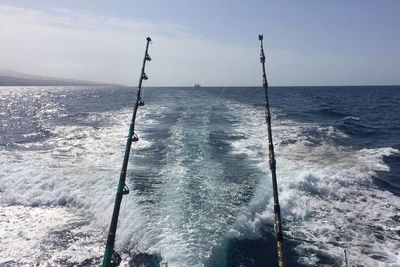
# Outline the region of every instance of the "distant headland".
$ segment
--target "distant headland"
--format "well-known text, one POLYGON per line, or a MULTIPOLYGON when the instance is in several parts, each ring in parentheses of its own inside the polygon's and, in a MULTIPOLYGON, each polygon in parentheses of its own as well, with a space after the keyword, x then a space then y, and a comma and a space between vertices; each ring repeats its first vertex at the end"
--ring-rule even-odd
POLYGON ((0 86, 82 86, 103 85, 113 86, 112 85, 118 86, 115 84, 110 84, 98 82, 77 80, 73 79, 69 79, 53 77, 48 77, 44 76, 27 74, 13 71, 0 70, 0 86))

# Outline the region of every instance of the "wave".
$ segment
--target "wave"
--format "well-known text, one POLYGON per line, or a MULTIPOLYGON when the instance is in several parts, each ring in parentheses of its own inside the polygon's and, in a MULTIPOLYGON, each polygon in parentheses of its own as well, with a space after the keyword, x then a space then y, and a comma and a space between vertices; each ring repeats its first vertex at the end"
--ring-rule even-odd
POLYGON ((359 137, 363 138, 364 137, 372 137, 380 135, 385 132, 380 127, 367 124, 367 123, 363 122, 356 118, 352 117, 347 117, 342 120, 338 121, 335 126, 339 129, 345 133, 350 136, 359 137))
MULTIPOLYGON (((284 220, 285 233, 289 240, 304 240, 310 242, 297 242, 296 251, 299 255, 299 262, 310 266, 321 265, 323 260, 322 255, 330 255, 338 265, 342 264, 344 248, 348 251, 351 264, 372 265, 383 264, 399 264, 396 245, 391 239, 400 230, 395 216, 400 209, 397 196, 382 190, 373 182, 378 172, 389 172, 389 168, 383 161, 384 157, 400 153, 398 149, 390 148, 363 149, 357 150, 350 147, 339 146, 329 141, 332 130, 317 128, 327 135, 321 142, 310 142, 308 138, 303 136, 304 128, 317 127, 306 123, 273 120, 273 132, 276 143, 277 172, 280 195, 281 208, 284 220), (293 142, 283 142, 283 140, 293 140, 293 142)), ((243 129, 247 139, 234 142, 237 153, 245 153, 252 159, 261 157, 267 159, 267 150, 266 129, 260 130, 263 120, 262 116, 252 116, 243 129)), ((273 226, 273 203, 270 196, 268 202, 263 212, 249 206, 250 210, 247 215, 248 221, 240 220, 238 224, 239 234, 243 238, 258 238, 261 234, 260 229, 264 224, 273 226)), ((264 188, 259 195, 255 194, 253 202, 263 203, 266 195, 272 194, 264 188)), ((254 162, 261 168, 266 169, 268 162, 254 162)), ((334 130, 340 133, 338 137, 349 138, 339 130, 334 130)), ((269 180, 270 174, 264 177, 269 180)), ((243 105, 240 110, 246 109, 243 105)))
MULTIPOLYGON (((65 264, 81 264, 86 260, 91 260, 97 265, 103 253, 105 232, 108 227, 111 216, 119 171, 128 129, 131 111, 127 109, 117 112, 106 112, 98 115, 109 124, 102 127, 66 125, 51 125, 51 138, 34 142, 19 143, 18 151, 6 149, 0 150, 0 172, 1 182, 0 191, 0 205, 3 209, 22 211, 18 213, 7 212, 8 220, 0 222, 13 233, 10 229, 13 222, 15 229, 25 229, 33 233, 23 235, 14 240, 15 244, 27 244, 18 254, 14 254, 15 248, 7 242, 1 248, 4 254, 0 258, 0 263, 11 261, 18 265, 46 262, 52 265, 65 264), (50 224, 44 224, 42 230, 35 221, 42 222, 49 221, 50 224), (32 241, 19 243, 23 238, 28 238, 32 241), (56 232, 64 228, 60 234, 55 236, 56 232), (53 215, 55 224, 51 224, 51 219, 53 215), (49 251, 48 255, 42 251, 49 251), (24 214, 22 219, 19 213, 24 214), (76 225, 75 221, 81 222, 76 225)), ((141 142, 135 143, 132 149, 141 150, 151 146, 151 141, 146 138, 145 131, 154 121, 146 125, 146 120, 141 120, 141 127, 137 131, 141 138, 141 142)), ((153 111, 145 107, 140 114, 138 119, 153 111)))
MULTIPOLYGON (((171 266, 205 266, 218 248, 227 244, 227 240, 258 241, 273 238, 273 207, 267 156, 268 151, 265 121, 262 108, 229 100, 221 104, 219 99, 197 97, 188 105, 186 91, 182 90, 177 102, 146 106, 140 110, 136 129, 141 141, 134 144, 128 176, 128 184, 132 192, 123 200, 118 228, 116 248, 123 253, 123 267, 133 263, 152 263, 171 266)), ((12 257, 14 245, 0 247, 3 253, 0 263, 18 259, 17 264, 37 264, 48 246, 50 252, 43 256, 46 263, 78 265, 83 263, 98 265, 102 255, 113 206, 115 191, 122 160, 131 110, 78 113, 65 119, 74 123, 46 125, 52 135, 45 139, 21 144, 18 151, 0 150, 0 167, 1 173, 0 202, 3 209, 15 210, 11 212, 1 211, 16 220, 15 229, 37 229, 31 238, 25 233, 16 239, 27 245, 12 257), (35 216, 42 221, 57 218, 44 229, 31 222, 35 216), (18 219, 24 216, 16 211, 21 211, 27 215, 18 223, 18 219), (24 238, 38 239, 24 243, 24 238)), ((348 251, 350 264, 371 265, 398 264, 396 238, 399 228, 397 215, 399 210, 398 197, 377 187, 373 180, 381 172, 391 171, 382 158, 398 154, 399 150, 389 147, 362 149, 339 145, 341 140, 353 138, 353 134, 337 125, 294 121, 287 119, 281 110, 273 109, 273 131, 277 162, 278 179, 285 234, 297 256, 297 263, 309 266, 320 266, 324 256, 328 255, 336 265, 342 264, 344 248, 348 251)), ((361 123, 356 118, 344 117, 347 124, 361 123)), ((225 256, 232 253, 225 250, 225 256)), ((1 221, 8 226, 12 223, 1 221)))
MULTIPOLYGON (((347 116, 351 115, 350 114, 343 112, 338 111, 333 109, 334 108, 329 107, 326 107, 319 109, 316 114, 321 117, 334 118, 341 118, 347 116)), ((314 113, 315 115, 315 112, 314 113)))

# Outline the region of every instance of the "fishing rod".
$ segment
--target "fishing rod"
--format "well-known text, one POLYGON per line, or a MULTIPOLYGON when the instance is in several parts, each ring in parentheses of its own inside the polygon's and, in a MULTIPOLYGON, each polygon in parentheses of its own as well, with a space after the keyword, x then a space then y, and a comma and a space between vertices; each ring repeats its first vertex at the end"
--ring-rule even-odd
POLYGON ((145 54, 141 71, 137 93, 137 97, 131 121, 126 146, 125 153, 119 180, 113 213, 112 216, 111 223, 109 231, 104 255, 103 260, 102 267, 110 267, 117 266, 121 263, 121 258, 119 254, 114 250, 115 239, 118 220, 120 208, 123 196, 129 193, 129 189, 125 182, 128 163, 132 142, 137 142, 139 139, 135 132, 135 123, 137 111, 139 106, 143 106, 144 102, 142 96, 142 84, 143 80, 149 79, 145 72, 145 68, 146 62, 151 60, 151 59, 148 53, 149 44, 151 41, 151 37, 146 37, 147 42, 146 45, 145 54))
POLYGON ((281 219, 281 215, 279 201, 277 184, 276 171, 276 162, 275 158, 273 142, 272 138, 271 121, 271 115, 269 106, 268 93, 268 84, 265 69, 265 56, 263 46, 263 35, 259 34, 260 47, 261 49, 260 60, 262 65, 263 77, 263 85, 265 92, 265 109, 266 121, 268 130, 269 152, 269 164, 271 172, 272 177, 273 191, 274 207, 275 221, 275 230, 277 242, 278 263, 279 267, 284 267, 285 265, 283 250, 283 235, 281 219))

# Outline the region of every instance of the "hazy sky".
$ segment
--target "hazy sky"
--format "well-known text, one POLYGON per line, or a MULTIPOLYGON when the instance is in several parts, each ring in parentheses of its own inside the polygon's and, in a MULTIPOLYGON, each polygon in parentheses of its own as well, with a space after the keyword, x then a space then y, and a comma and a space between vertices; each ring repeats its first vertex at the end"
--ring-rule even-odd
POLYGON ((146 69, 149 79, 145 85, 192 85, 196 82, 206 85, 259 85, 261 81, 261 67, 259 61, 258 33, 264 33, 268 74, 270 85, 343 85, 400 84, 400 1, 339 0, 335 1, 315 0, 280 1, 196 0, 144 0, 140 1, 126 0, 115 1, 101 0, 0 0, 0 69, 18 71, 32 74, 136 85, 138 80, 146 37, 151 36, 153 42, 150 48, 151 61, 146 69))

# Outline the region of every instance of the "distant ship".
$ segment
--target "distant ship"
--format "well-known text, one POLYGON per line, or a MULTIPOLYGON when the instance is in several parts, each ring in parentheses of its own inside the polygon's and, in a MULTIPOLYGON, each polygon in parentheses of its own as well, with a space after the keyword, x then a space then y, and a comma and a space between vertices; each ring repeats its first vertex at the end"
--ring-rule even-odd
POLYGON ((194 87, 196 88, 200 88, 201 86, 201 84, 199 83, 195 83, 194 87))

